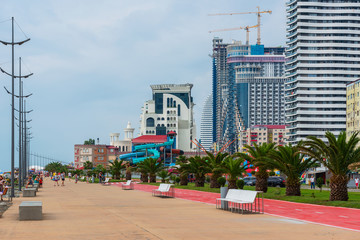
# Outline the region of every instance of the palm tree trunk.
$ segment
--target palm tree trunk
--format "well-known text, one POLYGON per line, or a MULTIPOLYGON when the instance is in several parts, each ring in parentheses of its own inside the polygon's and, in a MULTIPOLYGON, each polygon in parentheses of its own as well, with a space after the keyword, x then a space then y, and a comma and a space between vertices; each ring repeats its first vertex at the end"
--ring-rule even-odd
POLYGON ((236 182, 236 180, 228 180, 228 189, 237 189, 236 182))
POLYGON ((300 182, 298 178, 292 179, 288 178, 286 181, 286 195, 289 196, 301 196, 300 186, 300 182))
POLYGON ((182 175, 181 173, 180 178, 180 185, 184 186, 188 185, 188 175, 186 174, 182 175))
POLYGON ((256 174, 256 191, 261 191, 265 193, 267 192, 268 188, 268 184, 267 180, 268 178, 268 174, 266 170, 267 169, 263 169, 259 168, 259 170, 256 174))
POLYGON ((217 180, 220 176, 221 178, 221 173, 213 173, 211 177, 210 178, 210 188, 220 188, 220 185, 217 180))
POLYGON ((148 174, 145 173, 141 173, 141 175, 140 179, 142 182, 146 182, 147 184, 148 180, 148 174))
POLYGON ((205 176, 201 176, 203 177, 196 177, 195 184, 196 187, 204 187, 205 181, 205 176))
POLYGON ((346 175, 345 176, 341 175, 333 175, 330 180, 330 190, 331 188, 330 196, 330 201, 348 201, 348 194, 347 187, 348 179, 346 175))
POLYGON ((126 180, 131 180, 132 179, 131 176, 131 171, 126 171, 126 180))
POLYGON ((156 174, 150 174, 150 183, 156 183, 156 174))

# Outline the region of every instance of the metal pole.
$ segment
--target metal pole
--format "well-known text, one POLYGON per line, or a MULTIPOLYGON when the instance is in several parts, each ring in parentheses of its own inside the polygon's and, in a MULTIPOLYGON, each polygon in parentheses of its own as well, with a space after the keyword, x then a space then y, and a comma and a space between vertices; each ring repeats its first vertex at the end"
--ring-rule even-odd
POLYGON ((14 107, 14 17, 12 17, 12 104, 11 123, 11 197, 15 197, 15 193, 14 172, 14 164, 15 160, 14 151, 15 144, 14 131, 14 107))
POLYGON ((19 59, 19 175, 18 179, 19 187, 19 191, 21 191, 22 186, 22 182, 23 176, 22 178, 23 171, 23 167, 21 155, 22 148, 21 143, 22 124, 22 108, 21 104, 22 102, 22 98, 21 87, 22 89, 21 82, 21 56, 19 59))

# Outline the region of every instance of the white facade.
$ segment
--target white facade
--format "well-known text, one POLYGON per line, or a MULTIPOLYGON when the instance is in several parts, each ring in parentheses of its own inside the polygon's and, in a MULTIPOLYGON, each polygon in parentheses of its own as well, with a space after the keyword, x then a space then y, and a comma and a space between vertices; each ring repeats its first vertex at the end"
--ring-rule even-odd
POLYGON ((153 95, 153 99, 145 102, 140 119, 140 135, 166 135, 168 132, 173 131, 177 133, 176 142, 176 147, 184 151, 190 151, 194 149, 194 147, 191 141, 195 139, 196 135, 196 130, 193 115, 193 108, 194 104, 191 95, 192 84, 182 84, 178 85, 174 84, 164 84, 160 85, 151 85, 153 95))
POLYGON ((346 129, 346 83, 359 78, 360 74, 360 0, 341 1, 327 0, 292 0, 287 3, 287 42, 288 46, 286 51, 287 61, 286 71, 287 79, 285 94, 286 108, 286 121, 289 131, 289 142, 294 143, 311 135, 326 140, 324 136, 326 131, 330 131, 337 135, 346 129))
POLYGON ((201 122, 200 137, 202 146, 207 150, 210 150, 213 144, 213 96, 211 93, 207 98, 204 104, 202 114, 201 122))
POLYGON ((119 152, 131 152, 132 150, 132 142, 134 131, 135 129, 131 127, 131 123, 129 122, 128 121, 127 128, 124 129, 124 139, 119 141, 120 133, 111 133, 110 136, 110 145, 119 148, 119 152))

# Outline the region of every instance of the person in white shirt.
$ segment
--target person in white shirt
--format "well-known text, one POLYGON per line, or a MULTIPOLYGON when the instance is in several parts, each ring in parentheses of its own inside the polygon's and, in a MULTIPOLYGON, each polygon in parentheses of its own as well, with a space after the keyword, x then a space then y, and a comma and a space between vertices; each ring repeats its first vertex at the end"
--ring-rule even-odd
POLYGON ((311 187, 311 189, 315 189, 315 179, 313 175, 310 179, 311 187))
POLYGON ((356 189, 359 189, 359 178, 357 177, 353 180, 355 181, 356 189))

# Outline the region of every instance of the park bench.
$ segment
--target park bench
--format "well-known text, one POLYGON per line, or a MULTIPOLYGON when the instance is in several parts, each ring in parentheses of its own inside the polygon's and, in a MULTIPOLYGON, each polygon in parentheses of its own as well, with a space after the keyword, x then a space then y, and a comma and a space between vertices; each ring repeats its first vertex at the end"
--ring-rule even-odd
POLYGON ((174 184, 162 184, 164 183, 160 184, 158 189, 154 189, 152 192, 153 197, 154 196, 165 197, 175 197, 174 187, 173 189, 172 186, 174 184))
POLYGON ((8 201, 12 201, 11 195, 9 194, 10 192, 9 191, 9 187, 4 187, 2 192, 0 192, 0 196, 2 196, 4 198, 5 195, 8 199, 8 201))
POLYGON ((42 220, 42 202, 40 201, 23 201, 19 206, 19 220, 42 220))
POLYGON ((134 190, 134 182, 133 184, 132 180, 127 180, 127 181, 126 183, 122 183, 122 189, 125 190, 134 190))
POLYGON ((36 197, 36 195, 37 189, 34 187, 30 188, 27 188, 23 189, 23 197, 36 197))
POLYGON ((256 191, 245 190, 237 189, 230 189, 227 194, 225 198, 217 198, 216 201, 216 208, 227 210, 231 209, 232 213, 234 211, 241 211, 242 214, 247 213, 264 213, 264 209, 263 198, 262 192, 256 191), (261 193, 261 198, 260 196, 261 193))
POLYGON ((110 178, 106 178, 104 182, 100 183, 103 185, 110 185, 110 181, 109 183, 110 178))

